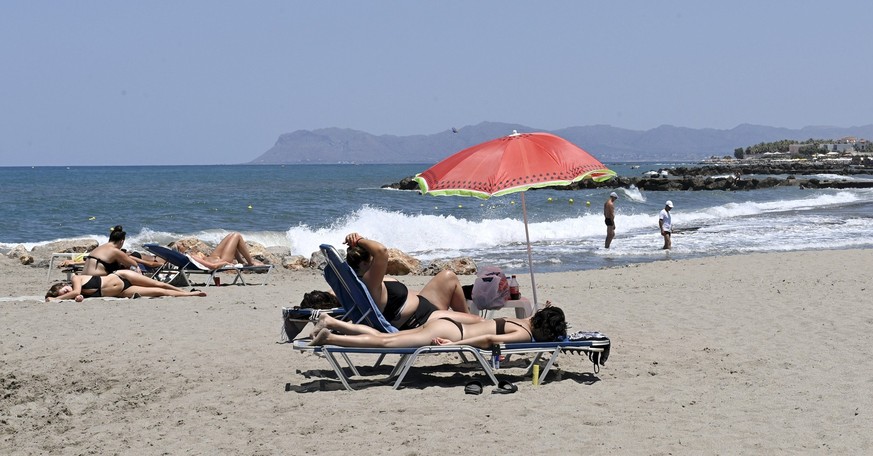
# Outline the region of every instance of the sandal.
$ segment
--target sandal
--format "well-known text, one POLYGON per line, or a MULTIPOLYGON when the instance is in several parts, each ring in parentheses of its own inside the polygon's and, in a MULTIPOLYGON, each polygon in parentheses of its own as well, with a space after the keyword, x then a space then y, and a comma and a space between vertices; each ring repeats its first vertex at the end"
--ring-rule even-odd
POLYGON ((492 390, 492 394, 510 394, 514 393, 518 390, 517 386, 505 380, 501 380, 496 388, 492 390))
POLYGON ((478 381, 472 381, 467 383, 465 387, 465 394, 479 395, 483 392, 483 388, 482 384, 478 381))

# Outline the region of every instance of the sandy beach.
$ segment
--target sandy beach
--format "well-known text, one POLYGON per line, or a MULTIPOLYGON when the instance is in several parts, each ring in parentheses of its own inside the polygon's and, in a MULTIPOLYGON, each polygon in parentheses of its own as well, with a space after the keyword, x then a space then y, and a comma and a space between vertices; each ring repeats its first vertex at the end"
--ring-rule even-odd
MULTIPOLYGON (((595 376, 586 357, 563 355, 557 372, 536 388, 514 363, 497 375, 520 386, 514 394, 464 395, 465 383, 485 376, 451 356, 424 357, 399 391, 381 381, 387 369, 369 369, 354 393, 345 391, 323 359, 279 343, 282 307, 298 304, 304 292, 328 287, 317 271, 277 271, 266 286, 206 288, 207 297, 40 303, 48 284, 45 269, 21 265, 3 256, 0 264, 0 454, 218 454, 269 455, 292 450, 299 454, 584 454, 869 454, 873 449, 873 366, 872 249, 759 254, 651 263, 611 269, 537 275, 538 297, 563 307, 574 330, 598 330, 612 338, 612 352, 601 372, 595 376)), ((427 281, 428 277, 402 277, 413 290, 427 281)), ((520 276, 523 293, 531 287, 528 275, 520 276)))

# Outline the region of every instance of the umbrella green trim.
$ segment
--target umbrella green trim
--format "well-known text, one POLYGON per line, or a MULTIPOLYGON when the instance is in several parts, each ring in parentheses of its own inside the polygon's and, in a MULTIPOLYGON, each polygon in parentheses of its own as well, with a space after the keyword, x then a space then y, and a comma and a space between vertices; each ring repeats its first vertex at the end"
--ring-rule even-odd
POLYGON ((567 186, 590 177, 594 182, 602 182, 618 176, 614 171, 607 169, 599 169, 587 172, 571 180, 557 180, 513 187, 498 191, 492 194, 485 192, 477 191, 466 189, 447 189, 430 191, 427 183, 421 174, 417 174, 414 179, 418 183, 420 191, 424 195, 430 194, 436 196, 465 196, 474 197, 482 199, 488 199, 493 196, 499 196, 524 191, 535 188, 540 188, 558 186, 567 186))

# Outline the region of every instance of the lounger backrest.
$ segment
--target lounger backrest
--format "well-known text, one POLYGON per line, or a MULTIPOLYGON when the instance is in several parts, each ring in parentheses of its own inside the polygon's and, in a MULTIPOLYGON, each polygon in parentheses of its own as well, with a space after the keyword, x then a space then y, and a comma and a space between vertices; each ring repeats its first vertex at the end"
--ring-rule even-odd
POLYGON ((196 266, 188 256, 178 251, 156 244, 144 244, 143 247, 155 255, 161 257, 167 262, 178 268, 196 270, 203 270, 196 266))
POLYGON ((382 332, 392 333, 399 330, 389 323, 375 303, 365 285, 360 280, 349 265, 342 259, 337 251, 331 245, 323 244, 320 248, 327 261, 324 271, 324 277, 347 312, 344 319, 353 322, 370 326, 382 332))

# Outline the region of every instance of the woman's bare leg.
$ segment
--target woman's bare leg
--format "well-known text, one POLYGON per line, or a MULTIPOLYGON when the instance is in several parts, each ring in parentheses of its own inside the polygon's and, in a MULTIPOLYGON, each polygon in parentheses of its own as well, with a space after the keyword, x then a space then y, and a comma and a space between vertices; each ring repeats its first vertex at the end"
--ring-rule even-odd
POLYGON ((244 262, 249 265, 259 265, 263 264, 254 260, 241 234, 236 232, 227 235, 217 246, 210 256, 211 257, 223 260, 229 262, 239 261, 244 262))
POLYGON ((449 270, 443 270, 434 277, 419 293, 434 304, 438 309, 443 310, 451 309, 457 312, 469 313, 469 308, 459 280, 456 274, 449 270))
POLYGON ((323 329, 336 330, 348 335, 368 334, 373 335, 377 335, 384 334, 372 327, 360 324, 356 324, 336 319, 326 314, 321 314, 313 330, 312 335, 314 338, 316 334, 323 329))
POLYGON ((114 273, 118 276, 128 280, 131 284, 142 287, 157 288, 161 288, 166 290, 183 291, 183 290, 167 283, 162 282, 129 270, 119 270, 114 273))
POLYGON ((459 329, 452 322, 444 320, 430 320, 425 325, 418 328, 392 333, 346 335, 333 333, 326 329, 318 332, 310 345, 334 345, 354 347, 395 348, 418 347, 430 345, 435 338, 443 338, 455 341, 460 340, 461 336, 459 329))
POLYGON ((200 291, 191 291, 191 292, 180 290, 173 290, 161 288, 138 286, 134 285, 123 291, 121 295, 123 297, 131 298, 136 294, 146 297, 161 297, 165 296, 176 297, 185 297, 192 296, 205 297, 207 293, 200 291))

